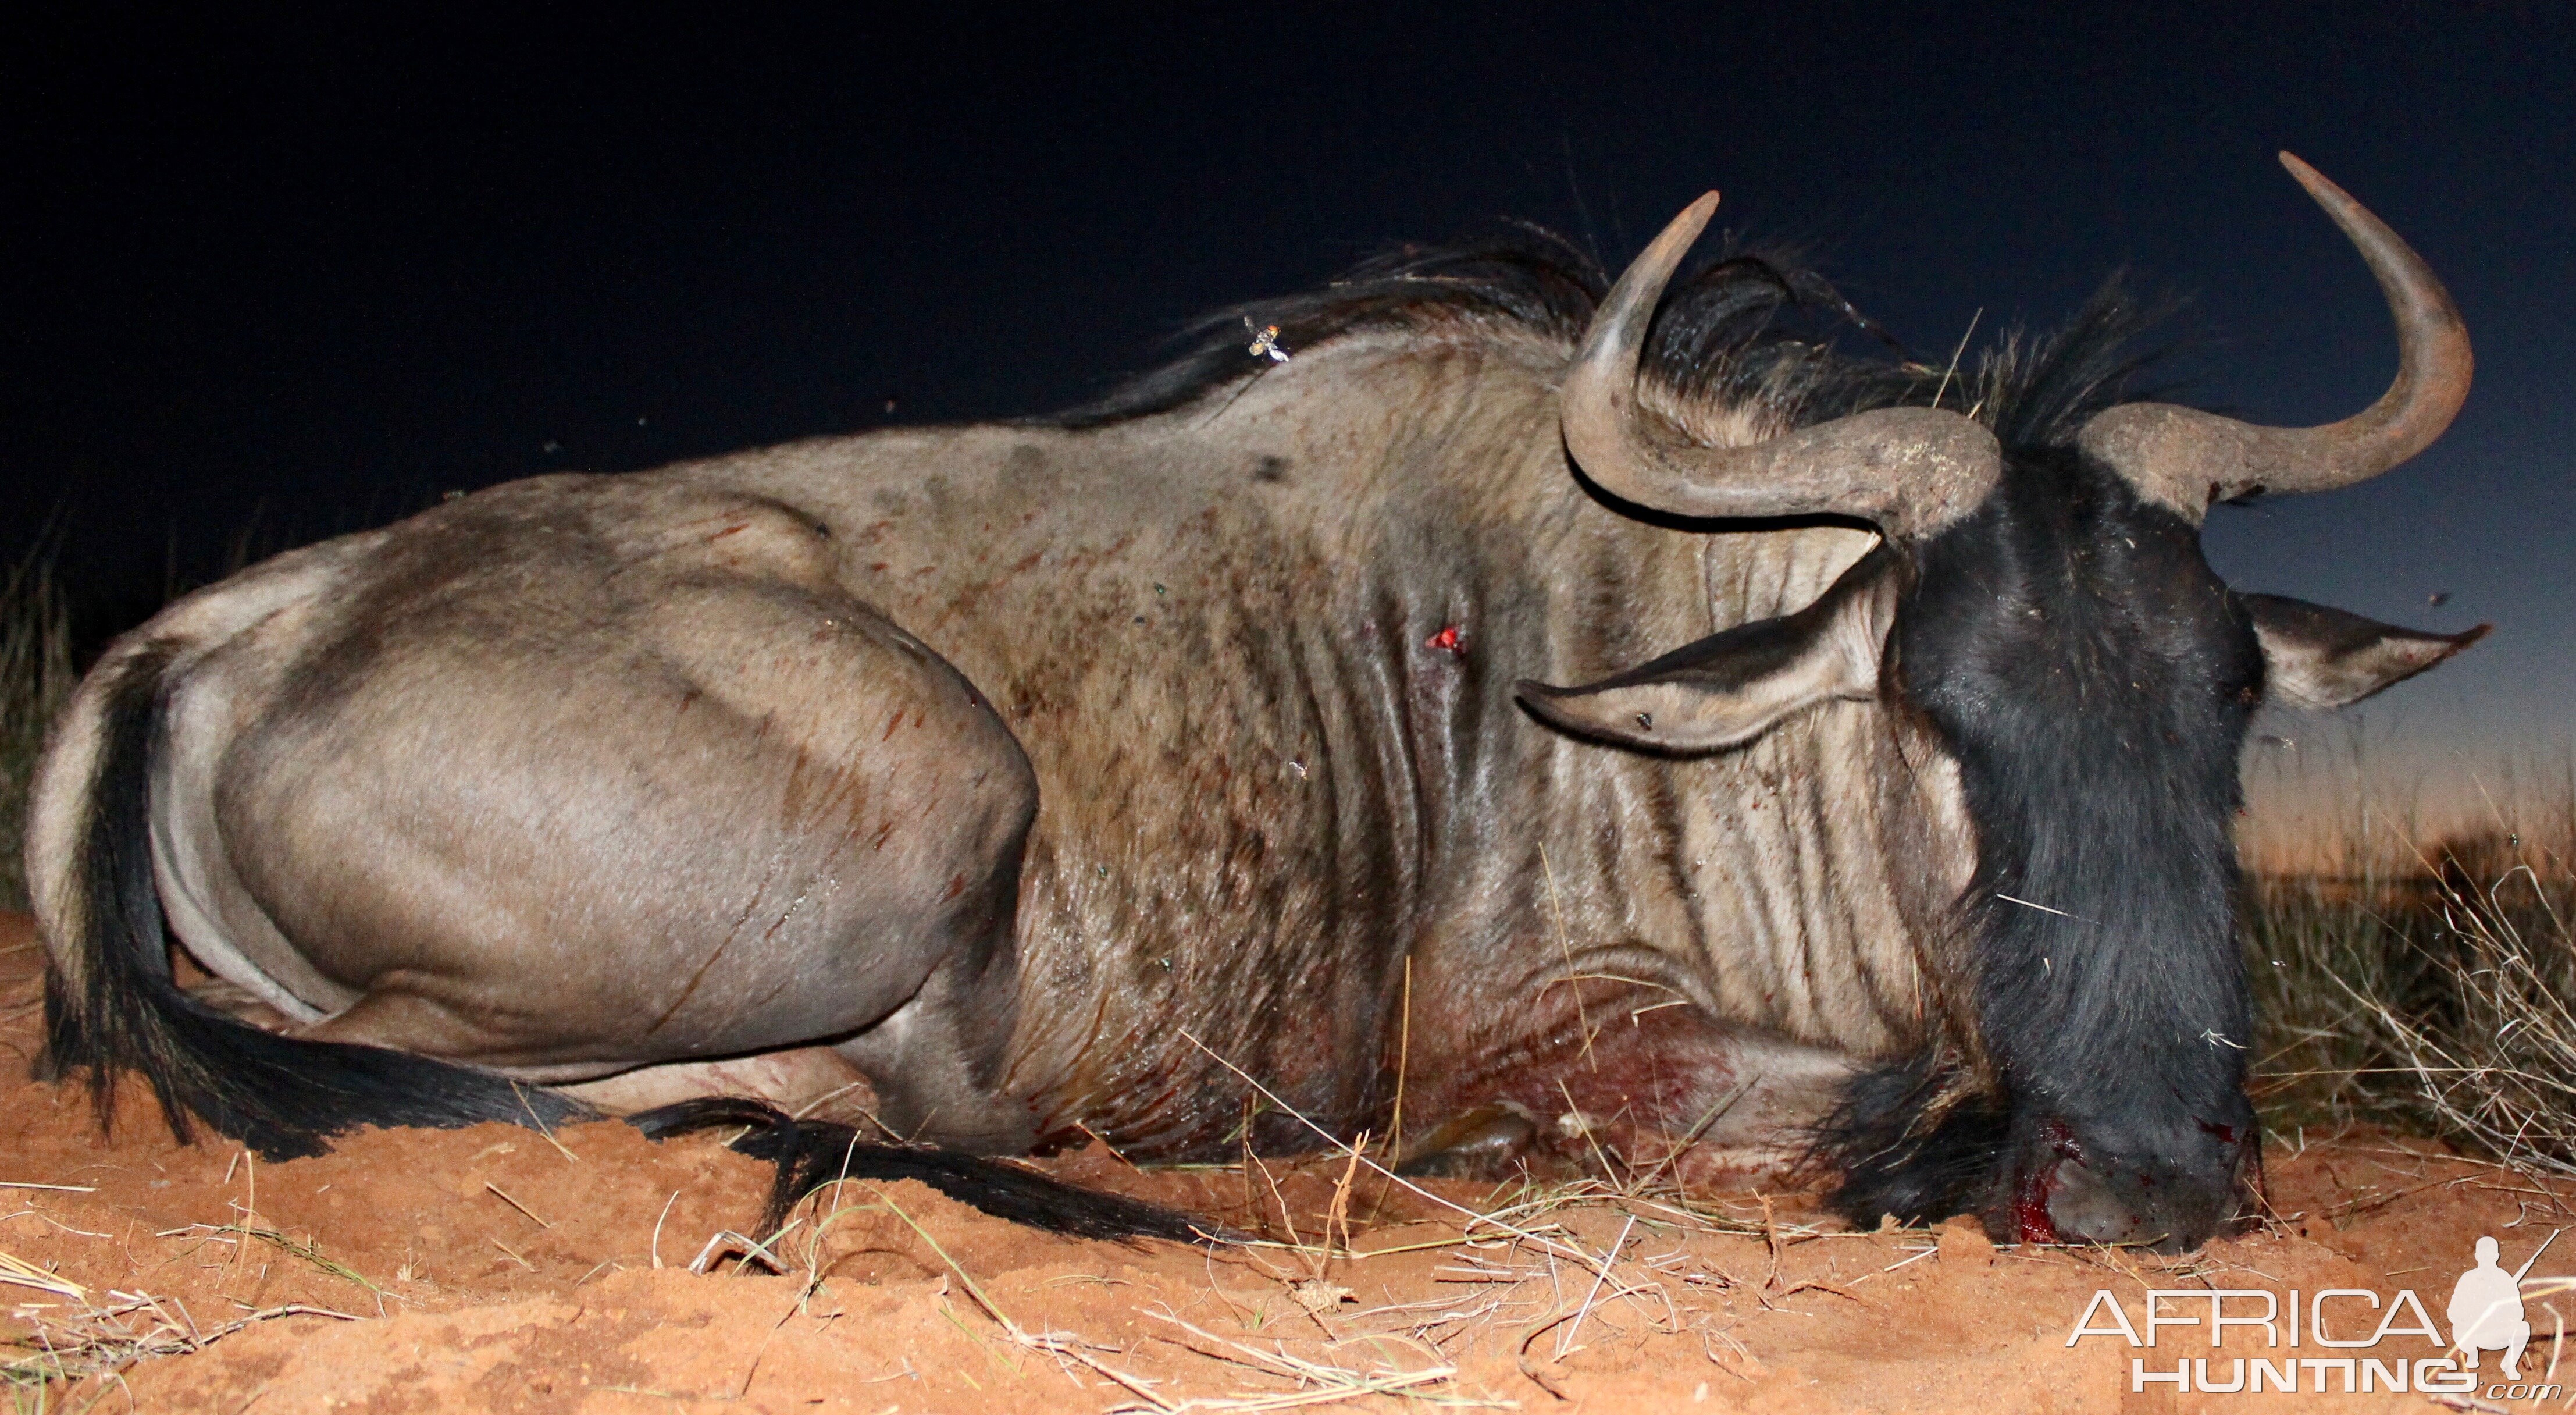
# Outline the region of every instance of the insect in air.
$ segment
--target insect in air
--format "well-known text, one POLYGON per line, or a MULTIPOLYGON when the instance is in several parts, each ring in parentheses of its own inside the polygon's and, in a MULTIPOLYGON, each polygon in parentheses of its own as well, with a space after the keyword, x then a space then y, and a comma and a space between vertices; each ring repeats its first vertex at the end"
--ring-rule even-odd
POLYGON ((1247 315, 1243 320, 1245 328, 1254 335, 1247 352, 1254 357, 1266 356, 1276 363, 1284 363, 1290 360, 1290 352, 1277 342, 1279 327, 1274 324, 1256 328, 1247 315))

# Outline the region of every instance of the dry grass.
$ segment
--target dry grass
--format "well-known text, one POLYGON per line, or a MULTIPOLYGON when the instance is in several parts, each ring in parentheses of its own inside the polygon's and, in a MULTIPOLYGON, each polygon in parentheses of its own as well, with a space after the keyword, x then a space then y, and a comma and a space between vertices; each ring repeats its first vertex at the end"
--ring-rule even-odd
POLYGON ((46 730, 75 687, 69 613, 46 552, 41 550, 9 570, 0 584, 0 907, 21 911, 28 906, 23 861, 25 807, 46 730))
POLYGON ((304 1304, 241 1309, 241 1315, 211 1326, 201 1324, 180 1301, 139 1292, 101 1292, 0 1251, 0 1284, 37 1294, 43 1299, 15 1303, 11 1314, 25 1328, 0 1344, 14 1352, 0 1361, 0 1390, 8 1394, 14 1412, 43 1412, 56 1395, 64 1399, 83 1382, 109 1383, 128 1367, 149 1358, 194 1353, 238 1331, 263 1322, 301 1314, 356 1321, 355 1315, 304 1304))
POLYGON ((761 1244, 723 1233, 716 1262, 728 1258, 802 1276, 805 1296, 820 1291, 828 1264, 828 1235, 847 1218, 880 1213, 898 1222, 966 1300, 950 1323, 1015 1373, 1025 1356, 1089 1371, 1131 1397, 1118 1411, 1278 1411, 1385 1397, 1428 1407, 1509 1408, 1517 1402, 1461 1384, 1461 1358, 1472 1346, 1502 1344, 1530 1379, 1551 1390, 1594 1332, 1694 1334, 1719 1362, 1742 1355, 1741 1345, 1687 1296, 1740 1286, 1735 1277, 1694 1262, 1687 1239, 1714 1234, 1766 1237, 1773 1265, 1754 1296, 1781 1297, 1823 1285, 1782 1280, 1777 1261, 1781 1249, 1826 1237, 1855 1238, 1825 1225, 1794 1225, 1734 1212, 1655 1178, 1661 1168, 1502 1189, 1482 1204, 1461 1204, 1391 1172, 1365 1135, 1342 1142, 1240 1070, 1236 1072, 1276 1110, 1310 1126, 1327 1148, 1305 1159, 1247 1165, 1247 1224, 1263 1232, 1210 1253, 1205 1297, 1239 1326, 1232 1334, 1192 1320, 1167 1302, 1136 1309, 1163 1329, 1148 1336, 1226 1371, 1229 1394, 1184 1396, 1122 1362, 1130 1349, 1024 1323, 881 1185, 853 1179, 817 1192, 788 1227, 761 1244), (1365 1307, 1356 1293, 1372 1262, 1428 1252, 1440 1254, 1437 1282, 1459 1295, 1365 1307), (1355 1218, 1369 1190, 1399 1189, 1435 1213, 1436 1236, 1413 1242, 1371 1238, 1374 1222, 1355 1218))
POLYGON ((2576 964, 2576 936, 2569 927, 2576 894, 2576 833, 2562 826, 2545 844, 2510 833, 2446 845, 2439 858, 2414 951, 2421 965, 2405 991, 2344 984, 2366 1035, 2399 1064, 2399 1075, 2413 1088, 2412 1109, 2438 1132, 2517 1168, 2576 1178, 2576 964))
POLYGON ((2347 833, 2338 858, 2322 869, 2257 877, 2248 922, 2248 960, 2266 1029, 2255 1093, 2274 1131, 2395 1119, 2479 1154, 2532 1172, 2576 1177, 2576 847, 2576 780, 2495 810, 2486 829, 2421 843, 2383 816, 2347 833))
MULTIPOLYGON (((320 1316, 349 1322, 362 1315, 301 1302, 258 1307, 231 1301, 236 1316, 205 1324, 179 1298, 136 1290, 100 1290, 0 1250, 0 1288, 31 1294, 7 1308, 17 1330, 0 1335, 0 1391, 7 1395, 11 1414, 92 1408, 119 1386, 122 1373, 142 1360, 195 1353, 225 1337, 258 1324, 290 1316, 320 1316)), ((359 1288, 373 1298, 374 1316, 386 1316, 385 1291, 353 1268, 322 1253, 316 1244, 271 1228, 256 1212, 257 1168, 246 1152, 237 1157, 246 1188, 235 1223, 194 1223, 152 1234, 189 1250, 231 1247, 228 1269, 251 1244, 262 1245, 359 1288)), ((8 1181, 8 1187, 94 1193, 87 1186, 8 1181)))

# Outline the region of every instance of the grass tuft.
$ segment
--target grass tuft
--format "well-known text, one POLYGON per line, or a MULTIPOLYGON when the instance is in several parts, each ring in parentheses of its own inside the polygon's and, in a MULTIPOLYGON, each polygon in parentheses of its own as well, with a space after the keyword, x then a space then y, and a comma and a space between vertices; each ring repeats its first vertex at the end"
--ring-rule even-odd
POLYGON ((33 774, 49 726, 71 696, 75 683, 69 610, 53 572, 49 549, 40 548, 0 578, 0 908, 25 911, 29 901, 24 870, 25 821, 33 774))
POLYGON ((2547 799, 2494 809, 2487 828, 2420 843, 2383 823, 2376 842, 2349 831, 2336 856, 2307 870, 2254 876, 2247 928, 2248 963, 2265 1029, 2253 1091, 2273 1131, 2370 1121, 2443 1138, 2467 1150, 2534 1173, 2576 1178, 2576 847, 2576 779, 2547 799))
POLYGON ((0 1391, 9 1394, 17 1410, 43 1410, 48 1392, 84 1381, 111 1378, 145 1358, 193 1353, 230 1334, 262 1322, 301 1314, 356 1321, 353 1315, 299 1303, 260 1309, 243 1308, 244 1315, 212 1327, 201 1326, 178 1301, 137 1292, 95 1292, 82 1284, 0 1252, 0 1283, 41 1293, 53 1301, 23 1304, 14 1311, 27 1330, 0 1341, 0 1391))

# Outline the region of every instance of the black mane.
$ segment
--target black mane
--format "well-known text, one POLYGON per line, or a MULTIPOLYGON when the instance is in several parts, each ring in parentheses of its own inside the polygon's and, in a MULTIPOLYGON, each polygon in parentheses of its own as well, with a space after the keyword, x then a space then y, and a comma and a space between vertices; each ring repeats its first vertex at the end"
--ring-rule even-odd
MULTIPOLYGON (((2059 329, 2040 335, 2017 327, 1992 340, 1958 371, 1911 356, 1884 329, 1853 306, 1793 247, 1730 245, 1672 283, 1649 334, 1643 370, 1679 401, 1766 405, 1799 427, 1875 407, 1934 404, 1975 413, 2008 448, 2065 445, 2089 416, 2117 403, 2158 391, 2132 388, 2140 374, 2169 351, 2148 339, 2181 305, 2171 297, 2141 301, 2117 272, 2059 329)), ((1403 244, 1373 256, 1318 289, 1220 308, 1194 320, 1175 338, 1181 352, 1095 401, 1048 417, 1055 427, 1090 428, 1169 411, 1253 376, 1270 365, 1250 352, 1247 328, 1277 327, 1279 344, 1296 353, 1346 335, 1390 331, 1454 331, 1463 324, 1555 341, 1571 356, 1610 283, 1600 266, 1563 237, 1536 225, 1505 221, 1467 239, 1444 245, 1403 244)))

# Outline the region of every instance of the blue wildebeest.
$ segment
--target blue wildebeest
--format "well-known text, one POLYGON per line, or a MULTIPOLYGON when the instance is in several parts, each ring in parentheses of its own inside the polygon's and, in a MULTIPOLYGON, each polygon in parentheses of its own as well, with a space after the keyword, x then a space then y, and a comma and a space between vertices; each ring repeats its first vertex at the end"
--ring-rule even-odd
MULTIPOLYGON (((822 439, 638 474, 530 479, 274 559, 176 603, 109 649, 59 728, 41 777, 29 852, 49 958, 50 1066, 146 1076, 171 1114, 287 1155, 354 1125, 548 1121, 582 1113, 771 1115, 728 1096, 872 1119, 951 1154, 1010 1154, 1096 1132, 1136 1156, 1206 1156, 1387 1127, 1400 1085, 1419 1170, 1468 1170, 1543 1145, 1685 1137, 1728 1163, 1815 1163, 1854 1220, 1975 1212, 2012 1235, 2196 1244, 2231 1218, 2257 1173, 2230 833, 2245 726, 2262 699, 2342 705, 2432 665, 2468 643, 2227 587, 2202 559, 2197 527, 2215 500, 2342 486, 2387 470, 2437 437, 2466 393, 2471 357, 2452 303, 2412 250, 2337 188, 2285 158, 2378 276, 2396 316, 2402 365, 2386 397, 2343 423, 2294 431, 2122 397, 2141 316, 2111 291, 2054 337, 2009 341, 1969 377, 1837 346, 1849 307, 1790 263, 1738 256, 1667 288, 1716 201, 1692 205, 1609 291, 1578 256, 1534 234, 1388 256, 1323 291, 1224 313, 1204 343, 1100 405, 1055 420, 822 439), (209 979, 184 988, 167 935, 209 979)), ((780 1159, 914 1154, 781 1119, 760 1136, 780 1159)))

